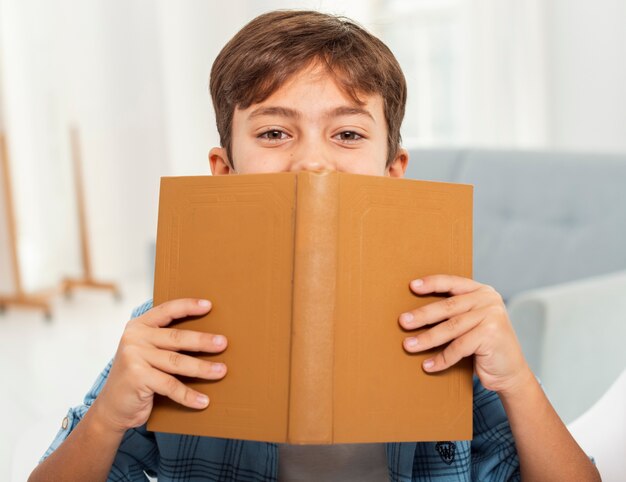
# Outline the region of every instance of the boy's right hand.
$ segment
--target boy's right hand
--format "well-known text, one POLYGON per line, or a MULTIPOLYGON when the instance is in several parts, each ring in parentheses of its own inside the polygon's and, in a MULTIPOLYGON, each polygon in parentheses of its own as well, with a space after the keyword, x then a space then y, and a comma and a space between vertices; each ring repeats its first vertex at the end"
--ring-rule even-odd
POLYGON ((228 346, 225 336, 165 327, 177 318, 206 314, 211 308, 211 303, 205 300, 189 299, 179 299, 163 303, 127 323, 107 380, 91 409, 107 428, 122 432, 145 423, 151 412, 155 393, 166 396, 187 407, 199 409, 205 408, 210 403, 207 396, 189 388, 172 375, 178 375, 211 380, 223 378, 227 372, 224 364, 211 362, 178 353, 182 351, 220 353, 228 346))

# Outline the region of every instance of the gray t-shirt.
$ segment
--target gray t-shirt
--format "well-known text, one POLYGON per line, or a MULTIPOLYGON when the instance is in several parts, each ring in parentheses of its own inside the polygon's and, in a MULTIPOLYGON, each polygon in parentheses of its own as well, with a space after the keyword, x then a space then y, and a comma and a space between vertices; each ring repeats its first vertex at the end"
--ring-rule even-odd
POLYGON ((338 481, 345 482, 381 482, 389 480, 386 452, 384 444, 377 443, 375 444, 345 444, 323 445, 295 445, 283 444, 279 445, 278 470, 278 482, 286 482, 338 481))

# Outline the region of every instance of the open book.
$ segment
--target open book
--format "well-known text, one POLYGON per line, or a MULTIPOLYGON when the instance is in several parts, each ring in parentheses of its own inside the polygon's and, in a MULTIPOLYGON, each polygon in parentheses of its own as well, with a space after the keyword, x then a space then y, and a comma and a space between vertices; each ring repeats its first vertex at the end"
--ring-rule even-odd
POLYGON ((472 186, 330 172, 303 172, 221 176, 175 177, 161 179, 154 295, 154 305, 183 296, 211 299, 214 308, 206 315, 176 323, 176 327, 225 335, 230 343, 224 353, 197 355, 228 364, 228 375, 221 381, 182 380, 212 399, 207 410, 187 409, 166 398, 157 396, 148 430, 240 439, 312 444, 368 442, 458 440, 472 438, 472 364, 470 358, 439 374, 426 374, 420 364, 435 351, 411 355, 403 350, 402 341, 408 334, 397 324, 399 314, 442 298, 438 296, 416 296, 408 289, 410 280, 432 274, 472 275, 472 186))

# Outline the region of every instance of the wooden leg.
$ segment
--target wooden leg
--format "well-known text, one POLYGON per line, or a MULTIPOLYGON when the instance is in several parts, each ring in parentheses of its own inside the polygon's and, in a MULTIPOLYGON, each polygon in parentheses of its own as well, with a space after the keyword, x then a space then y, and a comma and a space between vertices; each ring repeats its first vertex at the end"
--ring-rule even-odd
POLYGON ((83 288, 104 290, 112 292, 116 300, 121 300, 121 293, 115 284, 95 280, 92 275, 86 213, 82 173, 82 158, 78 128, 72 127, 70 131, 71 150, 74 170, 75 189, 77 197, 78 216, 80 235, 81 254, 83 269, 83 278, 73 279, 66 279, 62 284, 62 290, 66 298, 71 298, 72 293, 75 288, 83 288))
POLYGON ((0 296, 0 311, 3 312, 9 307, 13 306, 25 308, 38 309, 43 311, 47 320, 51 319, 52 315, 51 306, 47 295, 32 295, 20 294, 22 295, 6 296, 0 296))
POLYGON ((0 191, 4 191, 4 202, 6 206, 6 210, 9 251, 11 261, 12 275, 15 293, 11 295, 0 295, 0 312, 4 312, 8 306, 18 306, 26 308, 33 308, 43 310, 47 319, 51 319, 51 307, 49 301, 51 294, 26 294, 23 290, 20 270, 18 252, 17 233, 11 181, 11 175, 9 167, 9 153, 5 136, 0 131, 0 167, 3 184, 0 191))
POLYGON ((72 292, 77 288, 83 288, 101 290, 110 291, 116 300, 121 300, 121 294, 116 284, 94 280, 89 278, 81 278, 79 279, 65 279, 62 285, 62 291, 67 298, 71 298, 72 292))

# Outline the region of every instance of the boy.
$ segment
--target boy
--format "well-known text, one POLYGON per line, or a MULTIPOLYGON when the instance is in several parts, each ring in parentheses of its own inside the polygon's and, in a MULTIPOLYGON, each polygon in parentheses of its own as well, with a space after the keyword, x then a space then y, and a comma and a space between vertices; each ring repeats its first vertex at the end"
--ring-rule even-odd
MULTIPOLYGON (((144 428, 156 392, 190 408, 210 410, 208 397, 187 387, 172 375, 181 375, 218 380, 226 375, 227 367, 178 353, 182 351, 222 352, 228 344, 223 336, 167 328, 172 319, 207 313, 212 308, 209 300, 177 299, 151 309, 150 302, 136 310, 126 328, 114 358, 85 399, 85 405, 69 411, 59 435, 29 480, 145 480, 144 471, 163 480, 382 480, 504 480, 521 478, 532 480, 599 480, 598 473, 561 423, 526 364, 499 294, 492 288, 469 279, 442 274, 411 281, 410 287, 416 294, 449 293, 451 297, 399 316, 398 321, 407 331, 434 324, 427 332, 405 338, 404 349, 410 353, 449 344, 422 366, 428 372, 442 371, 464 357, 474 355, 474 439, 470 442, 406 443, 290 447, 277 444, 151 433, 144 428)), ((406 98, 405 81, 397 61, 383 43, 348 20, 314 12, 280 12, 265 13, 248 24, 225 46, 213 65, 210 84, 222 146, 208 153, 213 175, 325 169, 402 178, 409 157, 400 146, 400 129, 406 98)))

